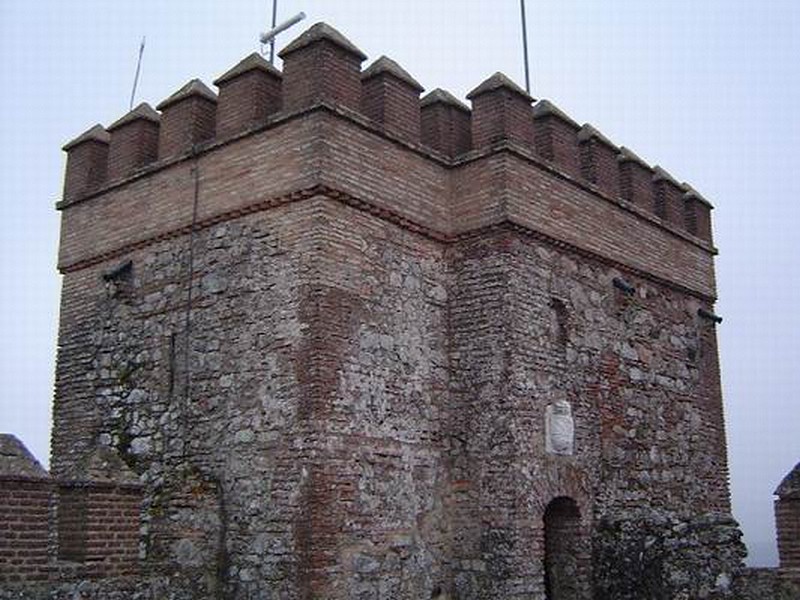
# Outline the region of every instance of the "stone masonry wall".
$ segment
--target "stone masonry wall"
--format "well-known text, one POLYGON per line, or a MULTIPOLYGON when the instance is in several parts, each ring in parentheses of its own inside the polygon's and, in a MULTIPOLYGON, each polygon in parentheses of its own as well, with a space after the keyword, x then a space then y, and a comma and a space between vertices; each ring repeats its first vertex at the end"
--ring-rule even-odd
MULTIPOLYGON (((718 380, 713 327, 697 317, 697 299, 679 292, 631 277, 637 293, 631 298, 614 287, 613 278, 624 276, 614 268, 559 249, 508 228, 494 228, 472 236, 452 248, 451 308, 451 436, 452 492, 456 530, 456 588, 465 597, 527 597, 543 593, 543 563, 531 556, 542 556, 543 513, 554 498, 571 497, 580 507, 582 534, 588 540, 594 515, 621 514, 646 508, 677 513, 728 512, 727 487, 718 475, 726 470, 726 458, 720 440, 723 423, 718 409, 706 396, 718 380), (576 425, 574 456, 555 456, 545 453, 545 407, 560 399, 570 402, 576 425)), ((587 554, 581 563, 587 583, 590 559, 587 554)))
MULTIPOLYGON (((507 253, 512 264, 509 283, 512 304, 510 394, 518 400, 518 448, 523 449, 523 464, 537 463, 544 447, 544 406, 562 398, 570 402, 576 423, 575 461, 553 469, 576 468, 585 493, 592 489, 595 514, 616 513, 644 505, 674 511, 729 512, 726 482, 718 476, 727 471, 722 417, 716 405, 707 400, 718 380, 713 327, 697 316, 698 301, 692 296, 625 274, 605 264, 557 250, 530 237, 506 234, 507 253), (613 278, 625 278, 637 291, 630 297, 614 287, 613 278)), ((546 490, 532 483, 531 495, 546 504, 560 489, 546 490)))
MULTIPOLYGON (((290 426, 299 410, 295 353, 302 347, 301 288, 314 238, 307 235, 315 208, 308 202, 304 207, 224 224, 125 256, 132 264, 127 281, 103 281, 102 275, 116 264, 102 264, 81 273, 75 294, 64 293, 67 301, 82 298, 80 311, 62 313, 62 329, 83 340, 82 353, 61 353, 59 373, 82 383, 83 395, 64 394, 55 411, 62 416, 54 442, 54 470, 69 460, 70 450, 96 444, 114 447, 140 476, 147 489, 142 540, 146 569, 178 570, 198 594, 211 593, 230 579, 234 590, 256 579, 272 580, 277 594, 296 574, 295 530, 303 474, 298 459, 306 442, 300 431, 290 426), (188 296, 188 277, 192 278, 191 305, 188 296)), ((67 274, 65 288, 77 277, 67 274)))
POLYGON ((311 333, 297 358, 303 374, 300 384, 308 401, 304 416, 317 438, 316 453, 309 458, 305 544, 300 550, 306 563, 303 578, 313 598, 430 598, 433 587, 442 585, 447 558, 446 533, 447 521, 442 502, 446 479, 441 452, 443 435, 440 416, 446 405, 447 367, 445 327, 447 295, 442 249, 434 243, 334 203, 327 203, 318 218, 319 245, 315 250, 312 269, 315 282, 305 295, 303 313, 311 333))
POLYGON ((738 593, 733 584, 741 577, 746 552, 737 523, 733 519, 719 515, 695 515, 683 520, 667 512, 641 511, 628 517, 601 519, 594 539, 595 565, 595 597, 607 600, 636 600, 643 598, 657 600, 698 599, 727 599, 748 600, 748 596, 738 593))
POLYGON ((98 444, 116 449, 145 482, 147 490, 142 541, 145 570, 176 570, 197 593, 263 594, 265 586, 282 599, 305 593, 346 598, 388 590, 409 598, 437 584, 443 553, 440 440, 438 418, 446 377, 443 325, 446 296, 441 249, 391 225, 375 222, 339 205, 310 200, 292 207, 226 223, 124 257, 65 278, 66 298, 81 305, 62 314, 62 339, 80 339, 81 353, 61 351, 59 383, 79 382, 57 407, 59 436, 54 438, 54 469, 64 469, 82 449, 98 444), (187 291, 191 243, 193 288, 187 328, 187 291), (132 264, 109 280, 115 266, 132 264))

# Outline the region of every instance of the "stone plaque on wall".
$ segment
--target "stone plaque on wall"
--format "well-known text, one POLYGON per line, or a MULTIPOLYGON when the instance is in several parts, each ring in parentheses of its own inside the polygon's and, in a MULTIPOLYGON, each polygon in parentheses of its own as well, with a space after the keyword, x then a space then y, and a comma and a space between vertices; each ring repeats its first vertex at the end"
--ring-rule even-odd
POLYGON ((565 400, 559 400, 547 406, 546 411, 545 433, 546 437, 546 452, 559 455, 572 455, 574 451, 574 422, 572 416, 570 403, 565 400))

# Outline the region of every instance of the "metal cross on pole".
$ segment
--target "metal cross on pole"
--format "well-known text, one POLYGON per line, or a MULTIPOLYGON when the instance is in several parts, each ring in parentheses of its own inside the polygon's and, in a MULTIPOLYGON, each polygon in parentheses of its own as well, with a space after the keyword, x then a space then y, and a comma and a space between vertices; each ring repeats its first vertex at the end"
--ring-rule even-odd
POLYGON ((276 26, 277 8, 277 0, 273 0, 272 13, 272 28, 268 31, 260 34, 260 40, 261 44, 265 44, 269 43, 270 47, 270 64, 274 64, 275 39, 277 35, 288 29, 302 20, 306 17, 305 13, 301 12, 276 26))

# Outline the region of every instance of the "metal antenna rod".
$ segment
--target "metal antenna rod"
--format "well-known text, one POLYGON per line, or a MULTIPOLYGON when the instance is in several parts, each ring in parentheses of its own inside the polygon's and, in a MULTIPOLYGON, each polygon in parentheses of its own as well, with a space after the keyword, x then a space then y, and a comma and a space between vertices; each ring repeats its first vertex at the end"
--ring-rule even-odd
POLYGON ((523 45, 526 91, 530 95, 530 87, 529 64, 528 54, 527 37, 526 17, 525 6, 525 0, 520 0, 523 45))
POLYGON ((140 46, 139 51, 136 72, 130 99, 129 110, 132 110, 141 69, 142 59, 143 54, 145 46, 146 37, 143 36, 140 46))
MULTIPOLYGON (((272 21, 271 28, 274 30, 276 26, 277 6, 277 0, 273 0, 272 11, 272 21)), ((270 42, 270 58, 269 60, 271 65, 274 65, 275 42, 275 38, 273 37, 270 42)))

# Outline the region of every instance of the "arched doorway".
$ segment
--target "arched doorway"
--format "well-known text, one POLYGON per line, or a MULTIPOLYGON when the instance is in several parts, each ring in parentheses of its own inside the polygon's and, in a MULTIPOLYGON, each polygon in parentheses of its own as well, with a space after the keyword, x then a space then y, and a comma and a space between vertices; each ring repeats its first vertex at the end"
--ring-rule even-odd
POLYGON ((580 511, 575 501, 568 497, 557 497, 550 502, 546 508, 544 516, 544 529, 545 549, 544 562, 546 600, 579 600, 584 596, 581 592, 583 576, 581 565, 585 549, 581 547, 580 511))

